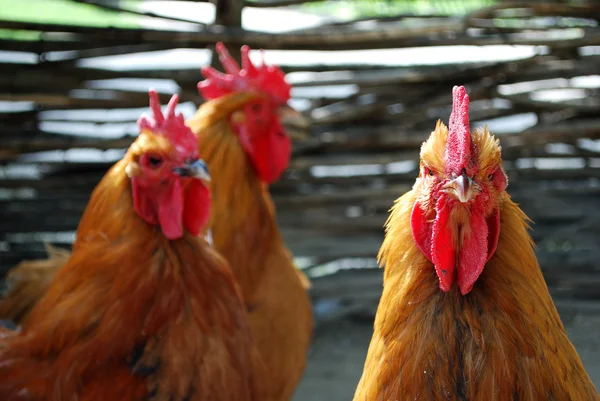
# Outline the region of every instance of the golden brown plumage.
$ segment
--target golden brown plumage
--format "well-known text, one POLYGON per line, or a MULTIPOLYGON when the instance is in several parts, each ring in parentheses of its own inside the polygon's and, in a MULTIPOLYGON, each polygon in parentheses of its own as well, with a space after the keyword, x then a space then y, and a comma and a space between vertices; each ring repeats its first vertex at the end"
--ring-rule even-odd
MULTIPOLYGON (((72 255, 56 276, 19 331, 0 339, 0 400, 86 401, 183 400, 189 401, 220 400, 268 400, 261 389, 264 379, 260 362, 252 342, 245 309, 231 271, 226 262, 202 238, 187 231, 165 234, 165 224, 184 224, 187 229, 192 229, 200 214, 189 214, 190 210, 200 211, 207 201, 195 196, 203 191, 192 192, 195 179, 181 178, 185 203, 182 210, 179 197, 165 209, 158 209, 159 224, 150 224, 140 216, 139 199, 135 210, 133 199, 162 191, 170 197, 170 179, 158 174, 150 191, 136 195, 137 188, 145 189, 144 178, 161 167, 140 167, 152 157, 164 157, 164 173, 170 177, 179 173, 168 164, 169 154, 161 138, 145 131, 130 148, 124 159, 111 168, 93 192, 79 225, 72 255), (181 211, 182 220, 171 214, 174 209, 181 211), (160 216, 165 212, 175 220, 168 221, 160 216), (204 203, 198 207, 188 199, 204 203)), ((180 163, 194 163, 194 156, 182 155, 180 163)))
POLYGON ((266 185, 257 178, 251 167, 238 138, 231 129, 227 119, 242 107, 258 95, 250 93, 235 93, 206 102, 187 123, 198 136, 201 144, 201 157, 205 160, 214 179, 211 188, 214 204, 212 210, 210 226, 215 247, 228 261, 242 290, 243 298, 248 309, 252 333, 267 370, 269 392, 279 400, 289 400, 304 370, 313 327, 312 311, 306 288, 301 279, 304 275, 295 268, 291 256, 284 243, 276 223, 274 206, 266 185))
MULTIPOLYGON (((439 122, 436 129, 422 148, 420 175, 412 190, 396 200, 386 225, 386 235, 379 254, 380 264, 385 267, 383 292, 375 320, 374 331, 363 372, 353 401, 424 400, 454 400, 487 401, 522 400, 584 401, 600 399, 575 350, 566 334, 539 267, 528 231, 528 219, 506 192, 490 189, 491 206, 499 206, 500 226, 497 247, 471 290, 464 295, 456 282, 447 290, 443 290, 434 265, 415 243, 411 217, 418 202, 428 210, 438 200, 431 193, 447 170, 445 153, 448 129, 439 122)), ((496 179, 492 172, 501 164, 499 144, 486 129, 475 131, 472 135, 479 170, 473 177, 473 182, 486 186, 484 179, 496 179)), ((468 240, 469 210, 458 204, 450 213, 449 229, 458 231, 457 250, 468 240)))

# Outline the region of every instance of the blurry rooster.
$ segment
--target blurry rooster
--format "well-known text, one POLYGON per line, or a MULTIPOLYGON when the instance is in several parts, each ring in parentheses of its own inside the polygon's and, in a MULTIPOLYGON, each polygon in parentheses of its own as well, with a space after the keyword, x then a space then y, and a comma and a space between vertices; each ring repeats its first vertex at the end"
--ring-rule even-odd
MULTIPOLYGON (((214 178, 211 190, 214 201, 209 227, 214 246, 228 261, 241 288, 243 297, 249 313, 252 333, 268 371, 270 394, 282 401, 290 399, 306 365, 306 357, 313 329, 313 317, 307 290, 310 284, 307 277, 295 267, 277 226, 274 207, 267 186, 278 179, 287 167, 291 153, 291 142, 282 125, 282 118, 292 119, 298 114, 286 105, 290 97, 290 85, 285 82, 283 73, 278 67, 265 65, 255 66, 250 62, 248 46, 242 47, 242 70, 227 52, 223 44, 219 42, 216 47, 227 74, 222 74, 209 67, 202 69, 206 79, 197 85, 204 98, 209 99, 187 123, 197 135, 201 144, 200 155, 207 163, 214 178)), ((22 262, 10 271, 8 277, 9 289, 0 303, 0 318, 22 322, 33 306, 46 291, 48 283, 65 260, 65 251, 58 255, 51 247, 50 259, 22 262)))
POLYGON ((21 400, 67 401, 198 400, 266 400, 258 388, 265 381, 252 343, 245 310, 231 271, 224 260, 198 235, 210 217, 210 193, 205 183, 209 178, 206 167, 198 158, 198 140, 184 123, 183 116, 175 114, 176 96, 172 98, 165 118, 161 112, 157 93, 150 91, 150 103, 154 118, 143 117, 139 120, 140 134, 123 159, 110 169, 95 189, 81 220, 71 256, 55 277, 19 331, 9 333, 4 329, 0 335, 0 399, 4 401, 21 400))
POLYGON ((216 48, 226 72, 222 74, 208 66, 202 70, 206 80, 199 83, 198 88, 204 98, 209 99, 187 123, 198 136, 201 144, 200 155, 207 163, 214 178, 211 188, 215 206, 212 210, 210 225, 215 248, 228 260, 242 289, 243 297, 248 309, 253 336, 268 371, 269 394, 281 401, 290 399, 305 367, 307 352, 312 334, 313 318, 307 289, 308 279, 296 268, 278 229, 273 203, 267 186, 278 179, 287 167, 291 153, 291 142, 282 125, 280 118, 297 114, 285 104, 290 97, 290 85, 285 82, 283 72, 277 67, 251 64, 248 46, 242 47, 242 69, 230 56, 222 43, 218 43, 216 48))
POLYGON ((421 149, 420 174, 412 190, 397 200, 388 219, 385 239, 379 254, 380 263, 385 267, 383 292, 375 320, 374 331, 361 379, 354 397, 354 401, 423 400, 454 400, 487 401, 522 400, 587 401, 600 399, 575 349, 569 340, 550 296, 535 255, 526 217, 505 191, 508 180, 503 170, 499 142, 484 128, 470 133, 468 114, 469 99, 463 86, 453 89, 453 109, 447 129, 440 121, 421 149))

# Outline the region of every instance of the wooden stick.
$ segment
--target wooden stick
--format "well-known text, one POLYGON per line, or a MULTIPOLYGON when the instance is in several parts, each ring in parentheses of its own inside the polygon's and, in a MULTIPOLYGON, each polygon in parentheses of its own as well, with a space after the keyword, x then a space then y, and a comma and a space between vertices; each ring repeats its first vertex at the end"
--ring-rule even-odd
POLYGON ((98 2, 98 0, 73 0, 80 3, 91 5, 103 9, 117 12, 122 13, 154 18, 173 21, 181 22, 190 23, 201 26, 206 26, 206 24, 190 19, 168 16, 151 12, 142 12, 121 7, 116 6, 109 4, 98 2))
POLYGON ((284 7, 288 6, 299 5, 307 3, 319 1, 317 0, 257 0, 247 0, 243 2, 245 7, 262 8, 284 7))

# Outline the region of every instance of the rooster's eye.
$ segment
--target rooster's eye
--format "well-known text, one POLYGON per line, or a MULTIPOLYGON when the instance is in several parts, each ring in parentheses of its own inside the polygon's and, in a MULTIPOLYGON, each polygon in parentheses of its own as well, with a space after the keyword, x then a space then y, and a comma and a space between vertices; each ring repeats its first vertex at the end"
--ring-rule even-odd
POLYGON ((256 103, 251 105, 251 109, 253 113, 258 114, 262 111, 262 105, 258 103, 256 103))
POLYGON ((162 160, 163 161, 161 157, 157 155, 149 155, 147 158, 147 163, 149 167, 156 168, 158 167, 162 164, 162 160))
POLYGON ((429 169, 431 168, 425 167, 424 168, 424 174, 426 175, 433 176, 434 174, 433 170, 429 169))
POLYGON ((489 181, 493 180, 494 176, 494 174, 490 174, 487 176, 488 180, 491 180, 489 181))

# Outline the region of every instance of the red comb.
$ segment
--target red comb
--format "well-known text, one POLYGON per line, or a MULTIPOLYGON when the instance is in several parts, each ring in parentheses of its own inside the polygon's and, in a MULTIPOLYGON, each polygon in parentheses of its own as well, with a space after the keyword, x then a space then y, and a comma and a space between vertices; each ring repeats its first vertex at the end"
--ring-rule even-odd
POLYGON ((174 146, 178 152, 188 156, 197 152, 197 139, 189 127, 185 125, 184 118, 181 113, 174 113, 179 99, 177 94, 173 95, 168 104, 167 108, 166 117, 162 114, 160 100, 157 93, 154 89, 149 89, 149 102, 152 116, 142 115, 137 122, 140 130, 149 130, 156 134, 166 137, 174 146))
POLYGON ((455 86, 453 89, 453 104, 449 122, 448 134, 445 153, 446 167, 448 173, 453 172, 457 175, 461 174, 463 169, 467 170, 468 174, 471 167, 470 163, 471 159, 471 144, 470 125, 468 113, 469 111, 469 97, 464 86, 455 86))
POLYGON ((247 46, 242 46, 241 50, 242 66, 241 70, 234 58, 229 53, 222 42, 218 42, 215 47, 226 74, 221 73, 209 66, 202 68, 202 73, 206 79, 198 83, 198 89, 201 95, 206 99, 214 99, 233 92, 255 90, 265 93, 276 101, 282 103, 286 103, 290 97, 291 86, 285 82, 285 76, 281 69, 277 66, 266 66, 264 63, 264 54, 262 54, 262 60, 261 65, 253 65, 249 57, 250 48, 247 46))

